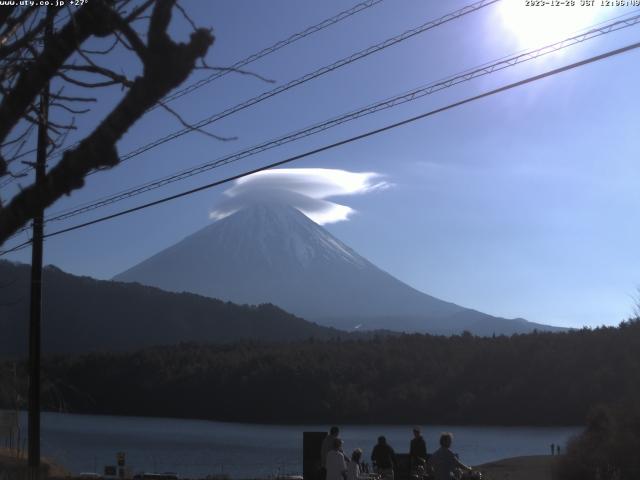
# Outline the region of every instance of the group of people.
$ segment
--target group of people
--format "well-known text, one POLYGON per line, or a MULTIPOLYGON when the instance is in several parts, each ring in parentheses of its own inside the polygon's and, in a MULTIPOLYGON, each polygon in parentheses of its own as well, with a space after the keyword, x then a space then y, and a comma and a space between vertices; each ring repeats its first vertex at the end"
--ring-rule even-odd
MULTIPOLYGON (((472 469, 460 462, 457 455, 451 451, 453 435, 449 433, 443 433, 440 438, 440 448, 431 455, 427 454, 427 446, 420 429, 416 426, 413 430, 413 438, 410 443, 410 449, 409 453, 412 473, 418 477, 426 476, 427 469, 433 472, 434 480, 450 480, 458 477, 460 471, 469 471, 472 469)), ((321 448, 321 462, 322 480, 362 480, 367 477, 368 467, 363 461, 361 448, 356 448, 349 457, 343 452, 343 442, 339 436, 339 428, 333 426, 323 441, 321 448)), ((394 474, 397 470, 396 454, 384 436, 380 436, 372 451, 371 460, 374 468, 374 472, 382 476, 384 480, 394 480, 394 474)))

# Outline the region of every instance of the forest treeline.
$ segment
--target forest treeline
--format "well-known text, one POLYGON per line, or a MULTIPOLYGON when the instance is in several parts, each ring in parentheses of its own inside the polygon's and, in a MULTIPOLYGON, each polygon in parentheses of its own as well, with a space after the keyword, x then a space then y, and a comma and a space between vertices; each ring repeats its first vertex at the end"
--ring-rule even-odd
MULTIPOLYGON (((54 410, 87 413, 184 417, 234 421, 288 423, 304 422, 323 423, 369 422, 378 423, 438 423, 524 425, 584 424, 591 409, 598 404, 611 404, 623 398, 640 398, 640 321, 634 320, 612 327, 556 333, 538 333, 487 338, 466 334, 450 337, 423 335, 382 336, 367 340, 308 341, 276 344, 242 343, 230 345, 207 345, 188 343, 167 347, 153 347, 133 353, 97 353, 71 357, 47 357, 43 366, 47 408, 54 410)), ((11 402, 5 393, 3 403, 11 402)))

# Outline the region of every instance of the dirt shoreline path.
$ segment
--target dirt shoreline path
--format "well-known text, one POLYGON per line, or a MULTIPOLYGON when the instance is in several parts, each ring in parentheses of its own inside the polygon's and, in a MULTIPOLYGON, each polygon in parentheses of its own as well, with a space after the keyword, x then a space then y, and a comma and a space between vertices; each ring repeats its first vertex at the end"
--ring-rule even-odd
POLYGON ((538 456, 527 456, 508 458, 492 462, 477 466, 478 469, 484 473, 489 480, 552 480, 552 468, 557 458, 549 455, 540 455, 538 456))

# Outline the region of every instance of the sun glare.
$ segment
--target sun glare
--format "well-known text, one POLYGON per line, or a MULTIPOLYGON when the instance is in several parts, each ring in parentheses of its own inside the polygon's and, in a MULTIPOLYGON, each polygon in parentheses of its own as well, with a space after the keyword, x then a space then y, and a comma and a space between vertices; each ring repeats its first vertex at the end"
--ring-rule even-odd
POLYGON ((577 1, 575 6, 527 6, 526 2, 515 0, 506 0, 500 4, 500 15, 506 28, 516 36, 521 47, 526 48, 544 45, 563 38, 574 32, 587 28, 605 17, 605 9, 596 5, 590 6, 580 6, 577 1))

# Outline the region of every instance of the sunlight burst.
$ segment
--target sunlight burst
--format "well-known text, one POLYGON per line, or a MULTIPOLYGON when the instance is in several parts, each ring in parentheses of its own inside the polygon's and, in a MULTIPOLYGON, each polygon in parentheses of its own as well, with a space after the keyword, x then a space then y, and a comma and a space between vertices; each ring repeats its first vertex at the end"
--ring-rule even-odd
POLYGON ((529 47, 540 46, 563 38, 575 32, 586 28, 601 20, 607 10, 595 5, 591 6, 582 6, 576 5, 571 7, 565 6, 527 6, 524 2, 508 0, 500 4, 500 16, 505 27, 517 37, 519 44, 523 47, 529 47))

